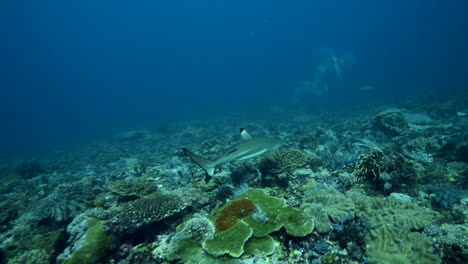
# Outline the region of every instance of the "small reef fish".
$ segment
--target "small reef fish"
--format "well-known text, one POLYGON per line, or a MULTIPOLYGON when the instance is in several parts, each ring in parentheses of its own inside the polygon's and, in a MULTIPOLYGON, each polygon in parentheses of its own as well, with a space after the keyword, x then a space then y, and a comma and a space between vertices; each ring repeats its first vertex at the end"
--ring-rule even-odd
POLYGON ((280 148, 284 144, 280 141, 275 139, 250 136, 245 129, 241 128, 240 130, 241 138, 241 142, 230 147, 219 157, 215 160, 210 160, 195 154, 184 147, 183 152, 194 162, 204 170, 206 171, 207 177, 204 181, 209 181, 215 170, 215 168, 224 164, 234 161, 240 161, 250 159, 262 155, 273 160, 272 152, 280 148))

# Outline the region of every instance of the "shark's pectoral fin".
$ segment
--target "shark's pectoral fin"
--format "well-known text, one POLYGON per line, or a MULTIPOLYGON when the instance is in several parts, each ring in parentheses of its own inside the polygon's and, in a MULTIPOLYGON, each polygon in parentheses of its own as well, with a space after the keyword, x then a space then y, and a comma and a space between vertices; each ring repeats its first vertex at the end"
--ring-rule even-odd
POLYGON ((203 169, 205 170, 208 175, 209 176, 213 176, 215 170, 216 164, 215 162, 207 159, 198 155, 197 155, 185 148, 183 148, 183 151, 185 155, 186 155, 194 162, 203 169))
POLYGON ((206 171, 208 175, 209 176, 213 176, 215 171, 215 170, 214 166, 213 168, 207 168, 206 171))
POLYGON ((249 140, 252 139, 252 135, 251 137, 250 135, 244 128, 240 128, 241 139, 245 141, 245 140, 249 140))
POLYGON ((263 154, 262 155, 262 156, 272 161, 276 161, 275 156, 274 158, 273 152, 267 152, 263 154))

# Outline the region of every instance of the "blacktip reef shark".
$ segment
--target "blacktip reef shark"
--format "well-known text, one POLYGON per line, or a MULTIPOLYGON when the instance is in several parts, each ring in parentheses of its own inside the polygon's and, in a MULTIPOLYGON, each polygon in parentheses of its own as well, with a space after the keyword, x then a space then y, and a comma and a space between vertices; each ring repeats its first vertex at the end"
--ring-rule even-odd
POLYGON ((271 138, 251 137, 245 129, 241 128, 240 131, 242 141, 230 147, 221 156, 214 160, 210 160, 195 154, 187 149, 183 148, 184 153, 195 163, 204 170, 205 170, 208 176, 204 181, 208 181, 214 173, 215 168, 227 163, 235 161, 241 161, 253 158, 262 155, 273 160, 272 152, 278 149, 283 145, 281 141, 271 138))

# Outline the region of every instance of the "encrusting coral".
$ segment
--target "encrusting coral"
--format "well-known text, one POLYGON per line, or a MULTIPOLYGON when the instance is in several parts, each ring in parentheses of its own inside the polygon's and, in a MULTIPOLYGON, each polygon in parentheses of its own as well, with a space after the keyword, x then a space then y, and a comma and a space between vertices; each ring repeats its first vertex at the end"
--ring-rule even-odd
POLYGON ((365 237, 365 242, 367 245, 367 253, 369 257, 369 263, 440 263, 440 258, 432 253, 432 247, 430 239, 418 232, 437 221, 439 218, 437 213, 431 210, 417 206, 411 203, 398 200, 392 198, 388 199, 380 198, 370 198, 351 190, 347 194, 355 203, 357 216, 370 222, 372 229, 365 237))
POLYGON ((218 231, 212 240, 208 240, 203 243, 203 248, 213 255, 216 256, 227 254, 233 257, 238 257, 243 254, 245 244, 249 243, 251 237, 255 237, 259 238, 266 237, 271 233, 280 230, 283 226, 287 233, 293 236, 304 236, 311 233, 314 228, 314 219, 305 215, 304 211, 287 206, 286 201, 282 199, 270 196, 263 189, 250 189, 239 196, 239 199, 249 199, 262 211, 268 216, 267 221, 260 221, 251 215, 241 219, 235 227, 226 231, 218 231))
POLYGON ((237 224, 238 220, 242 219, 250 215, 254 212, 255 208, 255 204, 250 200, 246 198, 236 200, 232 202, 226 207, 221 211, 220 215, 216 219, 215 224, 217 231, 225 231, 233 227, 237 224))
POLYGON ((316 218, 315 223, 317 231, 321 233, 326 233, 332 230, 332 223, 339 223, 347 219, 354 219, 356 209, 353 201, 340 192, 334 189, 325 189, 323 190, 313 190, 305 193, 305 194, 301 208, 303 208, 307 214, 316 218))
MULTIPOLYGON (((234 258, 243 257, 261 253, 263 255, 270 255, 275 251, 276 243, 274 239, 268 235, 284 227, 287 234, 293 236, 302 237, 312 233, 314 226, 314 218, 305 215, 303 211, 286 205, 285 200, 268 195, 263 189, 250 189, 239 195, 237 200, 230 203, 223 208, 215 210, 209 219, 215 220, 221 216, 226 208, 235 212, 234 217, 237 224, 230 228, 223 231, 218 229, 212 239, 208 239, 202 242, 202 247, 210 255, 202 255, 201 249, 196 240, 180 236, 181 231, 175 236, 174 246, 169 258, 170 260, 181 259, 187 263, 195 263, 201 260, 210 262, 213 257, 220 259, 227 263, 234 258), (245 213, 251 213, 252 209, 257 210, 261 210, 267 217, 258 218, 254 217, 255 213, 247 215, 245 213), (233 204, 240 209, 233 210, 233 204), (248 209, 244 213, 242 209, 248 209), (227 259, 226 255, 232 257, 227 259)), ((186 223, 179 228, 179 230, 184 230, 186 223)))
POLYGON ((389 226, 385 226, 376 229, 369 232, 365 239, 367 246, 367 253, 370 264, 382 264, 405 263, 432 264, 436 264, 441 262, 440 258, 432 252, 432 244, 430 239, 426 236, 417 232, 408 232, 408 231, 396 228, 390 228, 389 226))

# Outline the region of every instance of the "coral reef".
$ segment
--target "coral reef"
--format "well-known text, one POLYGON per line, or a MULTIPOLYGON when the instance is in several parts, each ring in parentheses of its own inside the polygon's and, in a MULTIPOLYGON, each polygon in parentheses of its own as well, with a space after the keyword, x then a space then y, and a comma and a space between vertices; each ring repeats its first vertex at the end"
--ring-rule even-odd
POLYGON ((430 239, 422 234, 415 232, 410 232, 396 228, 388 228, 384 226, 374 230, 373 229, 365 239, 368 248, 367 253, 370 264, 416 263, 426 264, 440 263, 441 261, 439 257, 432 250, 432 244, 430 239))
POLYGON ((214 225, 213 224, 208 218, 202 217, 196 217, 189 220, 185 223, 184 222, 183 228, 180 232, 190 237, 196 237, 200 238, 202 242, 204 241, 213 239, 215 235, 216 230, 214 225))
POLYGON ((461 225, 443 224, 440 228, 440 234, 437 239, 439 243, 443 244, 444 255, 444 259, 445 263, 462 263, 468 261, 468 240, 466 236, 468 233, 468 224, 465 223, 461 225))
POLYGON ((449 184, 445 183, 445 184, 432 185, 428 185, 426 191, 430 194, 432 194, 432 200, 436 206, 441 208, 448 209, 454 205, 460 202, 461 199, 468 197, 468 192, 456 186, 449 184))
POLYGON ((69 220, 90 207, 95 196, 95 193, 92 182, 75 182, 75 183, 59 185, 53 192, 45 198, 41 200, 32 208, 31 213, 32 216, 40 221, 50 219, 59 222, 69 220))
POLYGON ((370 263, 410 263, 416 261, 420 261, 416 263, 440 263, 440 258, 432 252, 431 241, 425 236, 417 232, 436 222, 439 217, 437 213, 431 210, 419 207, 409 202, 404 202, 394 199, 370 198, 351 190, 347 195, 355 202, 357 216, 370 222, 372 229, 364 239, 367 246, 367 252, 370 263))
POLYGON ((363 154, 359 156, 354 168, 353 174, 358 180, 372 183, 378 189, 385 191, 392 189, 392 191, 410 187, 419 181, 419 175, 416 170, 414 163, 402 155, 397 153, 385 155, 384 153, 377 151, 372 151, 365 155, 363 154))
POLYGON ((253 229, 245 222, 241 221, 235 227, 221 233, 217 233, 213 239, 209 240, 203 242, 203 248, 210 254, 215 257, 220 256, 227 254, 233 257, 240 257, 244 252, 244 245, 247 241, 251 237, 253 233, 253 229))
POLYGON ((429 104, 413 101, 400 102, 406 109, 394 105, 389 109, 381 105, 371 109, 305 112, 285 109, 275 112, 274 119, 250 119, 234 115, 211 120, 181 121, 167 126, 132 130, 109 139, 81 145, 74 150, 59 150, 36 157, 0 164, 0 263, 56 263, 71 264, 112 263, 129 264, 164 263, 250 264, 347 263, 468 263, 467 225, 468 207, 467 189, 468 185, 467 136, 468 124, 466 99, 453 98, 429 104), (222 147, 238 141, 238 124, 281 141, 286 146, 264 159, 238 161, 234 164, 224 164, 208 183, 204 182, 205 173, 183 158, 182 145, 211 157, 223 152, 222 147))
POLYGON ((305 167, 308 163, 308 158, 306 154, 302 151, 298 149, 294 148, 282 148, 273 153, 274 162, 274 166, 268 170, 274 173, 280 173, 297 168, 305 167))
POLYGON ((354 191, 351 191, 346 195, 354 201, 356 208, 356 215, 362 219, 368 220, 371 224, 373 228, 378 228, 382 226, 392 226, 396 229, 407 230, 421 230, 437 221, 439 218, 439 214, 432 210, 420 207, 412 203, 404 202, 394 199, 387 199, 376 197, 372 199, 354 191))
POLYGON ((379 113, 370 120, 370 126, 373 130, 382 132, 386 135, 390 137, 400 136, 406 132, 409 128, 409 126, 402 111, 398 109, 390 109, 379 113))
POLYGON ((109 191, 125 197, 131 196, 142 197, 146 197, 158 191, 156 186, 150 182, 150 181, 138 178, 138 179, 127 181, 122 180, 110 183, 108 186, 109 191))
MULTIPOLYGON (((239 201, 250 199, 257 206, 268 215, 268 221, 264 222, 260 222, 251 215, 238 219, 236 216, 237 224, 231 228, 224 231, 217 230, 213 239, 204 240, 201 247, 214 257, 220 257, 226 255, 236 258, 242 256, 244 257, 259 254, 273 254, 275 246, 275 240, 268 235, 284 227, 287 234, 298 237, 302 237, 312 233, 314 226, 314 222, 313 218, 308 217, 300 210, 287 206, 285 200, 270 196, 263 189, 250 189, 239 196, 239 201)), ((192 254, 199 254, 198 244, 192 239, 183 238, 181 235, 175 235, 176 240, 171 242, 175 242, 177 249, 171 255, 170 259, 176 259, 180 258, 186 261, 201 258, 192 254)), ((228 204, 226 207, 216 210, 212 218, 216 219, 226 208, 230 208, 232 204, 228 204)))
POLYGON ((356 209, 353 201, 340 192, 334 189, 326 189, 324 190, 314 190, 306 192, 304 196, 301 208, 305 210, 306 214, 316 218, 315 224, 317 232, 324 233, 329 233, 332 229, 332 223, 339 223, 347 219, 354 219, 356 209))
POLYGON ((232 202, 226 207, 221 211, 220 215, 216 219, 215 224, 217 231, 225 231, 233 227, 237 224, 238 220, 242 219, 250 215, 254 212, 255 208, 255 204, 250 200, 246 198, 236 200, 232 202))
POLYGON ((166 194, 161 192, 157 192, 148 197, 138 199, 127 203, 116 209, 115 217, 107 222, 106 225, 107 230, 117 233, 123 233, 132 232, 141 226, 157 222, 183 210, 187 205, 179 196, 171 194, 166 194))
POLYGON ((314 228, 314 219, 306 216, 303 211, 287 206, 285 200, 275 197, 269 196, 263 189, 249 189, 249 190, 240 195, 239 198, 247 198, 253 201, 268 217, 268 221, 266 222, 256 220, 251 216, 243 219, 254 231, 253 235, 257 237, 262 237, 280 229, 283 225, 286 229, 286 232, 294 236, 304 236, 311 233, 314 228))
POLYGON ((113 249, 117 244, 117 239, 114 235, 105 233, 104 230, 104 221, 93 218, 89 218, 83 221, 80 217, 78 224, 70 224, 67 230, 71 235, 69 241, 70 245, 57 259, 64 264, 89 264, 94 263, 108 251, 113 249))
POLYGON ((49 254, 42 250, 29 250, 31 251, 26 251, 8 260, 8 264, 22 264, 26 263, 43 264, 50 264, 51 262, 51 257, 49 254))

